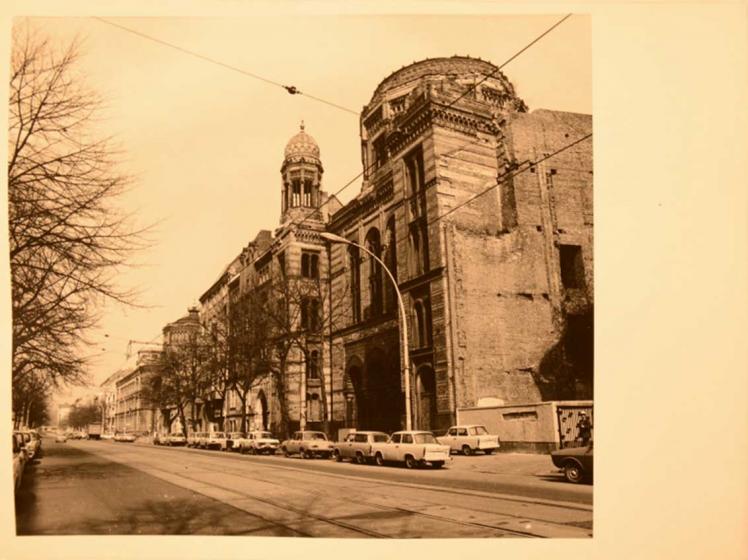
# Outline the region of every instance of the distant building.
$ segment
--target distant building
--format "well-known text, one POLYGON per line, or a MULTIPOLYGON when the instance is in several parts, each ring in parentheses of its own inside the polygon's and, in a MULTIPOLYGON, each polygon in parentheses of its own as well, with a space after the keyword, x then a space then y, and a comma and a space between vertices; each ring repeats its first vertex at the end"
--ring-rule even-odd
POLYGON ((114 423, 114 431, 141 434, 152 433, 156 427, 156 418, 152 404, 148 398, 145 389, 148 377, 155 374, 160 366, 160 358, 161 352, 157 350, 139 350, 135 366, 129 371, 124 373, 115 380, 116 407, 114 423))

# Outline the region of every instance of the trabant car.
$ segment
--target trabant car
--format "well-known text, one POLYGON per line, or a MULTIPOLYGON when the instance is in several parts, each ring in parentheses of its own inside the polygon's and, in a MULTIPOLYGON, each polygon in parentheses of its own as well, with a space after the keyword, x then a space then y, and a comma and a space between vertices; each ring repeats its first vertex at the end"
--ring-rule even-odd
POLYGON ((459 425, 450 427, 444 436, 438 437, 437 440, 440 444, 449 446, 452 452, 460 452, 465 455, 471 455, 477 450, 483 451, 486 455, 490 455, 496 450, 500 448, 500 441, 498 435, 491 435, 483 425, 459 425))
POLYGON ((275 454, 280 445, 280 441, 273 436, 271 432, 265 431, 254 431, 249 433, 240 441, 240 452, 247 454, 267 454, 271 455, 275 454))
POLYGON ((22 431, 21 433, 24 439, 26 452, 29 460, 32 460, 40 455, 41 445, 41 438, 37 432, 33 431, 22 431))
POLYGON ((17 432, 12 433, 13 461, 14 487, 17 491, 20 485, 25 465, 28 459, 25 451, 24 438, 17 432))
POLYGON ((225 447, 222 447, 222 450, 227 451, 238 451, 239 447, 237 446, 237 442, 241 441, 244 437, 244 432, 226 432, 226 443, 225 447))
POLYGON ((117 442, 134 442, 136 438, 133 434, 130 434, 122 432, 117 432, 114 437, 114 441, 117 442))
POLYGON ((450 448, 444 445, 440 445, 432 433, 427 431, 401 431, 393 433, 388 442, 380 442, 372 444, 372 451, 376 464, 381 466, 388 462, 395 462, 404 463, 406 467, 410 469, 427 464, 435 468, 440 468, 449 460, 450 448))
POLYGON ((64 443, 67 441, 67 437, 65 433, 58 433, 55 438, 55 442, 58 443, 64 443))
POLYGON ((358 431, 347 434, 343 441, 335 443, 333 450, 333 458, 340 463, 345 457, 359 464, 364 464, 374 459, 372 452, 372 446, 376 443, 385 443, 389 440, 389 436, 385 432, 371 431, 358 431))
POLYGON ((563 469, 566 480, 572 483, 578 483, 591 480, 593 472, 593 444, 590 442, 589 446, 565 448, 553 451, 550 453, 553 464, 557 467, 563 469))
POLYGON ((164 437, 164 444, 171 446, 179 446, 187 444, 187 440, 183 434, 178 432, 173 432, 164 437))
POLYGON ((207 434, 205 438, 201 440, 201 447, 208 449, 226 449, 227 439, 225 432, 212 432, 207 434))
POLYGON ((315 431, 298 431, 293 434, 292 438, 284 441, 280 447, 286 457, 288 457, 293 454, 300 454, 302 458, 307 459, 315 457, 320 457, 329 458, 333 450, 333 444, 327 438, 326 433, 315 431))

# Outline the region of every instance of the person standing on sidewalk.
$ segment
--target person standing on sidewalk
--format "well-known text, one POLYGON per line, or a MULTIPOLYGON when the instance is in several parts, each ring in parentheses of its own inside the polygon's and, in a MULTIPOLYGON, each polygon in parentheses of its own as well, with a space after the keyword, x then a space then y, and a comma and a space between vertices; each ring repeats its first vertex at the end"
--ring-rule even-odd
POLYGON ((587 446, 591 438, 592 425, 591 422, 587 416, 586 412, 582 411, 580 414, 580 418, 576 426, 577 430, 577 439, 581 441, 581 446, 587 446))

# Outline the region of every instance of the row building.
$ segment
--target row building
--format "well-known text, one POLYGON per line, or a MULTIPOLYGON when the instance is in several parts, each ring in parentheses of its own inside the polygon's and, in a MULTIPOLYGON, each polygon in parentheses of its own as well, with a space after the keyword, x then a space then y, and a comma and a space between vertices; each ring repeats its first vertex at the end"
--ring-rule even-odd
POLYGON ((285 146, 280 171, 280 223, 274 232, 260 231, 200 297, 200 323, 203 330, 234 333, 261 326, 274 335, 268 349, 226 364, 226 370, 251 368, 250 382, 241 390, 211 391, 205 399, 204 425, 240 430, 242 416, 249 416, 248 428, 272 429, 280 437, 297 428, 325 429, 335 437, 341 430, 370 429, 392 432, 407 425, 406 409, 414 428, 441 432, 475 409, 510 410, 504 418, 532 419, 532 413, 511 408, 561 401, 589 409, 593 394, 593 171, 590 115, 529 108, 494 63, 468 57, 459 56, 419 61, 394 72, 380 83, 359 117, 363 179, 360 192, 344 206, 323 189, 323 162, 319 146, 303 125, 285 146), (398 295, 404 304, 408 334, 409 376, 405 377, 398 295), (258 301, 265 311, 258 317, 258 301))

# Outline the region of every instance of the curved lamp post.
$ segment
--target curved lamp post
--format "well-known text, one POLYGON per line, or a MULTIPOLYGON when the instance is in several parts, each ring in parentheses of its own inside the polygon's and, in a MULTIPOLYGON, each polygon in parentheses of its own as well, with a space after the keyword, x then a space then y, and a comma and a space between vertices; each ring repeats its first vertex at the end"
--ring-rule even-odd
POLYGON ((411 410, 410 367, 410 360, 408 342, 407 319, 403 299, 396 280, 392 273, 383 261, 375 254, 363 246, 335 234, 320 231, 319 236, 331 243, 338 243, 350 245, 359 248, 376 260, 381 266, 393 284, 397 296, 400 313, 400 321, 401 347, 402 376, 404 381, 406 430, 412 430, 411 410))

